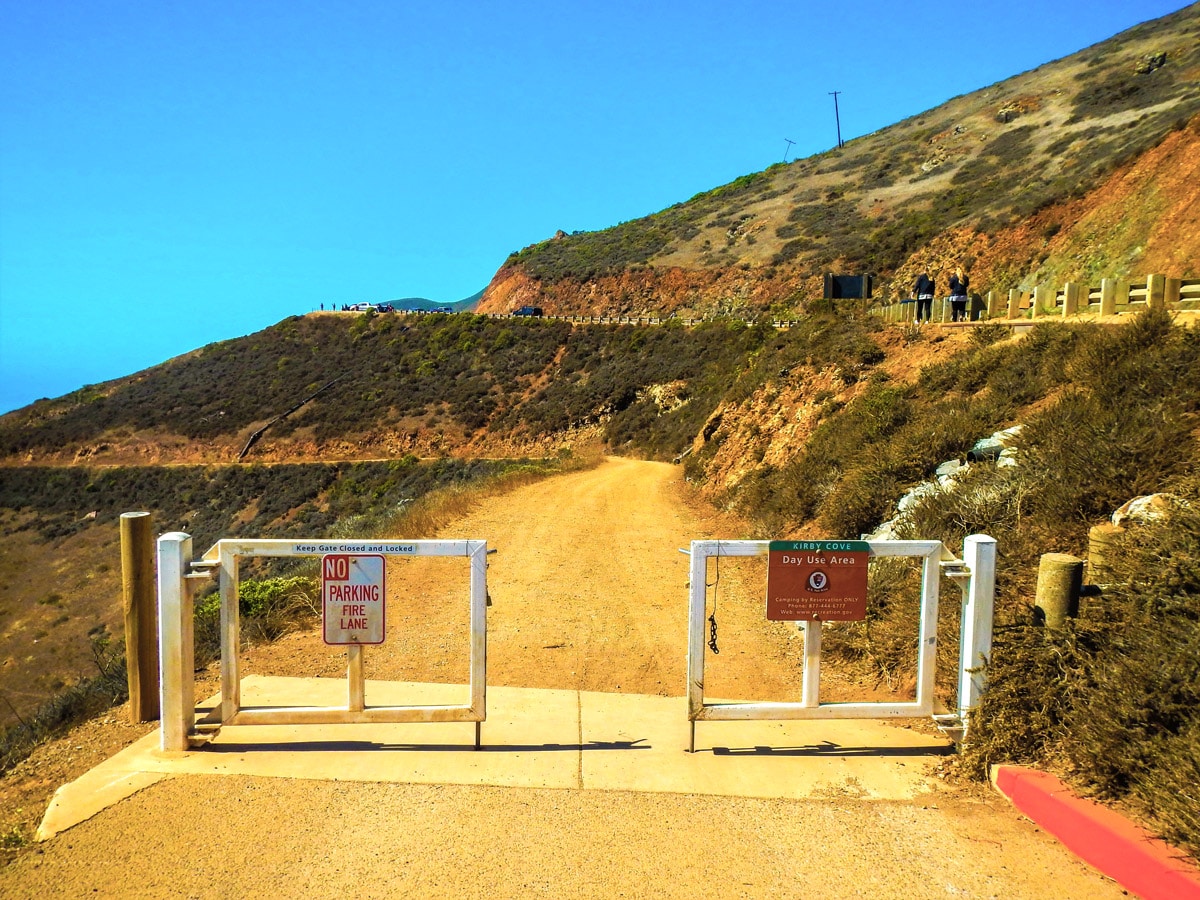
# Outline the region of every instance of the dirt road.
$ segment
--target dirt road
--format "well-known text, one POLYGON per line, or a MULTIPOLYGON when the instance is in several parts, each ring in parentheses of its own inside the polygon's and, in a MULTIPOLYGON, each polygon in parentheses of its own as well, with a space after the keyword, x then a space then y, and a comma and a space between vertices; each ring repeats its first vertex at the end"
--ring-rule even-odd
MULTIPOLYGON (((23 855, 0 873, 0 897, 296 897, 675 897, 1117 897, 1121 891, 1080 864, 987 791, 943 788, 909 803, 829 799, 797 801, 645 793, 399 784, 366 784, 240 777, 188 776, 162 781, 23 855)), ((594 470, 548 479, 483 504, 443 536, 486 538, 497 548, 490 571, 489 683, 681 696, 684 692, 687 558, 676 551, 694 537, 739 537, 726 522, 685 503, 677 467, 612 459, 594 470)), ((390 582, 389 642, 367 656, 368 677, 461 682, 465 675, 465 592, 450 560, 414 560, 390 582)), ((799 692, 794 629, 762 622, 755 570, 730 566, 721 571, 716 602, 723 652, 709 663, 713 694, 788 700, 799 692)), ((308 633, 250 653, 247 669, 261 674, 338 674, 345 662, 308 633)))

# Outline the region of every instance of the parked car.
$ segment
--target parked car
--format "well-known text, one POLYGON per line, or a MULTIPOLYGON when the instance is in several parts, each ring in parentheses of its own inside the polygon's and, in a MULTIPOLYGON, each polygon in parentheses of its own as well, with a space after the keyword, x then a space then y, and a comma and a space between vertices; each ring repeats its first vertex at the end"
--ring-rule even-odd
POLYGON ((511 314, 514 316, 535 317, 539 317, 543 316, 543 310, 541 307, 531 306, 523 306, 516 310, 511 314))
POLYGON ((394 312, 394 307, 389 303, 380 303, 373 306, 376 312, 383 313, 387 313, 394 312))
POLYGON ((347 310, 354 312, 365 312, 374 310, 374 304, 363 302, 350 305, 347 310))

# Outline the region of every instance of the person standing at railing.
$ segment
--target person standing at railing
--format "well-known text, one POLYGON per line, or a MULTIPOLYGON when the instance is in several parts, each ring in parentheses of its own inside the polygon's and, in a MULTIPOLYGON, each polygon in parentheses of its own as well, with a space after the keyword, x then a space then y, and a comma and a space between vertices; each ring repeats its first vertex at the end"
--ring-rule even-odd
POLYGON ((929 275, 927 271, 923 271, 916 281, 913 292, 917 302, 916 313, 916 323, 929 322, 931 318, 932 302, 935 292, 935 281, 929 275))
POLYGON ((951 312, 951 322, 967 321, 967 291, 969 284, 969 279, 964 273, 962 267, 956 267, 949 280, 951 312))

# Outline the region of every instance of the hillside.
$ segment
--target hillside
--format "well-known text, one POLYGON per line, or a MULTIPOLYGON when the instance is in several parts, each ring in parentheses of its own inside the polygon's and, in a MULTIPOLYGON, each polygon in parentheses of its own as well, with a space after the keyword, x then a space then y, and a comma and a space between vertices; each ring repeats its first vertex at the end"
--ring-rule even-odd
POLYGON ((602 433, 614 448, 628 442, 662 459, 684 450, 742 363, 773 331, 720 320, 697 328, 612 326, 573 327, 562 321, 498 320, 468 314, 419 316, 326 314, 294 317, 252 336, 209 346, 136 375, 93 386, 0 417, 0 460, 11 466, 44 463, 131 464, 236 461, 253 433, 271 424, 244 456, 247 461, 335 460, 447 455, 480 456, 548 455, 602 433), (283 420, 269 423, 311 396, 311 400, 283 420), (652 420, 651 432, 639 433, 652 420))
POLYGON ((876 273, 878 296, 905 296, 922 267, 928 267, 942 285, 956 263, 968 268, 975 290, 1030 288, 1046 280, 1088 279, 1190 268, 1200 253, 1200 202, 1196 167, 1200 153, 1200 3, 1064 58, 967 95, 822 154, 752 173, 654 214, 600 232, 560 234, 513 254, 491 282, 478 309, 494 313, 534 304, 552 312, 693 315, 798 312, 821 294, 823 272, 876 273))

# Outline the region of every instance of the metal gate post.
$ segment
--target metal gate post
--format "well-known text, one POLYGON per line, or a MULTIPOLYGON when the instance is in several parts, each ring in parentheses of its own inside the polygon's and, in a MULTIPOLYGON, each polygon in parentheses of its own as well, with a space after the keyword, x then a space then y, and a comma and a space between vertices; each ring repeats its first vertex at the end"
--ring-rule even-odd
POLYGON ((969 725, 969 715, 976 708, 986 683, 985 665, 991 650, 995 587, 996 555, 996 539, 984 535, 970 535, 964 540, 963 561, 970 574, 969 586, 965 593, 961 629, 958 713, 965 735, 969 725))
POLYGON ((219 549, 219 569, 221 602, 220 613, 221 655, 221 709, 220 720, 223 725, 230 722, 240 707, 240 620, 238 590, 238 557, 223 540, 216 545, 219 549))
POLYGON ((689 589, 689 627, 688 678, 687 691, 690 734, 689 752, 694 752, 695 740, 695 719, 703 710, 704 652, 704 614, 706 602, 707 558, 702 549, 704 542, 692 541, 690 545, 689 589))
POLYGON ((161 733, 160 748, 165 751, 187 751, 188 737, 194 726, 194 636, 192 592, 186 576, 192 553, 192 538, 184 532, 172 532, 159 537, 157 546, 158 568, 158 597, 161 733))

